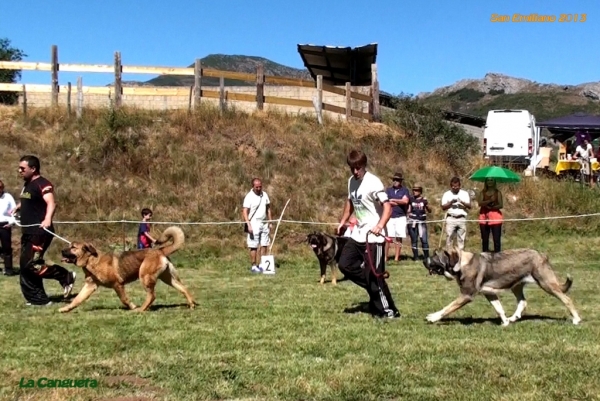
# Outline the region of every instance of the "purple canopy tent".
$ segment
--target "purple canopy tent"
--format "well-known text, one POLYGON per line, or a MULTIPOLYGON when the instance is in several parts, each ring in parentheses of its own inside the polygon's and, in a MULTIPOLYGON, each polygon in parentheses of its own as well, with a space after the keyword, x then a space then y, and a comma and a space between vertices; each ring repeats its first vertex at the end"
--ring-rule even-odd
POLYGON ((592 140, 596 138, 600 137, 600 116, 587 114, 580 112, 571 115, 559 117, 541 122, 538 122, 536 125, 541 128, 546 128, 551 133, 551 137, 562 142, 575 135, 577 131, 581 131, 588 132, 592 140))

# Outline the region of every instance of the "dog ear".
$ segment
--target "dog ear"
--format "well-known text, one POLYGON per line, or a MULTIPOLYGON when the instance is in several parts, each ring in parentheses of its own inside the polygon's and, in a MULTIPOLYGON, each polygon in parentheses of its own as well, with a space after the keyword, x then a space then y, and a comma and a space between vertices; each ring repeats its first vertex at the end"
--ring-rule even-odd
POLYGON ((89 243, 85 243, 82 249, 87 252, 91 254, 93 256, 98 256, 98 253, 96 249, 93 245, 89 243))

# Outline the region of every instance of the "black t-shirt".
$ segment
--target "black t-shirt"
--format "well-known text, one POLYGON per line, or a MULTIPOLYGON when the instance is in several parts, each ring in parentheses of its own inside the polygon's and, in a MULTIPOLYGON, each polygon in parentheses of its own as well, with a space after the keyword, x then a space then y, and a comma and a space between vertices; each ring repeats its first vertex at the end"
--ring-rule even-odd
MULTIPOLYGON (((25 184, 21 192, 20 197, 21 206, 20 211, 21 218, 19 222, 23 225, 39 224, 44 220, 47 209, 46 201, 42 198, 45 194, 54 192, 53 184, 41 176, 25 184)), ((22 233, 39 233, 40 227, 22 227, 22 233)), ((49 230, 53 230, 51 226, 49 230)))

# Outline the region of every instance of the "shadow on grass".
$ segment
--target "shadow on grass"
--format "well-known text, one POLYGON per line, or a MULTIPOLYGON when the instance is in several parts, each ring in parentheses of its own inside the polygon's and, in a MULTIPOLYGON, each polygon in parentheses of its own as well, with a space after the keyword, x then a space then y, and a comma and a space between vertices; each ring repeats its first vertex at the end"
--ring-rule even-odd
POLYGON ((369 306, 368 302, 361 302, 357 304, 356 304, 351 307, 347 308, 344 309, 344 313, 352 314, 363 313, 369 314, 370 313, 369 306))
MULTIPOLYGON (((464 325, 471 325, 489 323, 494 323, 501 326, 501 320, 497 317, 484 318, 464 317, 459 318, 451 317, 447 317, 436 323, 437 324, 447 324, 458 323, 464 325)), ((510 325, 515 324, 524 321, 564 321, 566 318, 560 318, 547 316, 537 315, 525 315, 520 319, 510 325)))

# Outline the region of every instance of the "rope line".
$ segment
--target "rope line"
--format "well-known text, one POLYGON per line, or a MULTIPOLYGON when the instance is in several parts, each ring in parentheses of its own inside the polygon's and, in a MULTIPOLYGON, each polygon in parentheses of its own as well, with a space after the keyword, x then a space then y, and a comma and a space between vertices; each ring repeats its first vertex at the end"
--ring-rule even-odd
MULTIPOLYGON (((492 222, 507 222, 530 221, 555 220, 580 218, 600 216, 600 213, 589 213, 585 214, 556 216, 534 217, 518 218, 495 220, 491 219, 485 221, 492 222)), ((135 224, 148 223, 143 221, 131 220, 81 220, 79 221, 54 221, 53 224, 135 224)), ((246 221, 194 222, 160 221, 153 221, 149 224, 158 225, 228 225, 244 224, 246 221)), ((276 219, 274 220, 263 220, 264 223, 275 223, 280 221, 283 223, 316 225, 327 225, 338 226, 340 222, 324 222, 297 220, 281 219, 283 220, 276 219)), ((39 227, 40 224, 21 225, 13 218, 5 216, 0 216, 0 224, 5 223, 11 225, 16 225, 20 227, 39 227)), ((432 220, 418 221, 414 222, 426 224, 441 223, 447 219, 440 219, 438 220, 432 220)), ((474 222, 479 223, 479 219, 465 219, 461 218, 460 221, 467 222, 474 222)), ((407 223, 411 223, 414 221, 407 218, 407 223)))

